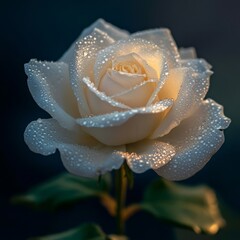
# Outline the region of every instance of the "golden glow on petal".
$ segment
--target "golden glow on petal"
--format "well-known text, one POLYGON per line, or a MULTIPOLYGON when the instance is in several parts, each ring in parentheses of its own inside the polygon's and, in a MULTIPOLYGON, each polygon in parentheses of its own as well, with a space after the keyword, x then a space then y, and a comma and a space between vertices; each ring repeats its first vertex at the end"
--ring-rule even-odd
MULTIPOLYGON (((161 139, 172 146, 176 152, 173 158, 169 155, 162 157, 161 162, 155 146, 150 145, 148 155, 140 154, 136 149, 135 154, 129 153, 130 168, 138 172, 152 168, 161 176, 173 180, 181 180, 191 176, 201 169, 224 142, 224 135, 222 130, 228 127, 230 120, 224 116, 221 106, 210 100, 204 100, 209 86, 210 66, 204 60, 195 58, 193 50, 181 51, 182 59, 179 55, 177 47, 168 29, 158 29, 145 31, 130 35, 123 31, 102 20, 98 20, 83 32, 61 59, 55 63, 32 61, 26 65, 25 70, 28 76, 28 85, 32 95, 38 105, 50 114, 54 119, 47 120, 40 124, 36 121, 26 131, 25 140, 32 150, 44 155, 53 154, 58 147, 65 167, 74 174, 91 177, 110 170, 119 168, 125 159, 112 153, 117 150, 124 148, 128 144, 133 144, 148 139, 161 139), (86 146, 85 141, 89 138, 95 142, 86 146), (152 158, 152 164, 147 164, 148 156, 152 158), (134 162, 146 163, 144 168, 134 162), (155 148, 155 156, 151 151, 155 148), (77 134, 76 128, 81 134, 77 134), (115 146, 113 148, 104 145, 115 146), (47 130, 46 135, 42 132, 47 130)), ((215 225, 211 222, 207 225, 209 233, 215 233, 225 222, 220 219, 215 225)), ((218 214, 213 197, 209 196, 210 201, 213 206, 212 214, 218 214)), ((171 154, 170 147, 165 145, 171 154)), ((194 231, 200 232, 197 226, 194 231)))
POLYGON ((180 88, 184 79, 186 69, 182 68, 177 68, 169 71, 169 74, 163 87, 160 91, 158 95, 159 99, 171 98, 174 100, 176 100, 178 96, 180 88))
POLYGON ((142 57, 135 53, 129 53, 131 54, 122 55, 115 58, 112 62, 112 70, 119 71, 117 72, 127 73, 135 75, 135 74, 140 75, 144 75, 145 79, 145 80, 150 79, 157 79, 158 77, 158 75, 155 69, 150 66, 146 60, 148 59, 143 59, 142 57))
POLYGON ((122 62, 118 63, 116 66, 115 65, 113 69, 117 71, 122 72, 134 74, 144 74, 146 77, 146 74, 144 70, 139 64, 132 62, 122 62))

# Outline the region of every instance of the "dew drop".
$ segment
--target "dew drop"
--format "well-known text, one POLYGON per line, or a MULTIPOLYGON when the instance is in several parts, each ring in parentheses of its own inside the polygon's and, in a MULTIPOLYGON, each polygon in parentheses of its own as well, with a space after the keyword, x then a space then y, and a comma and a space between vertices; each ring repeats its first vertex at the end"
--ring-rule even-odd
POLYGON ((40 119, 37 119, 37 122, 41 124, 42 123, 42 119, 38 118, 40 119))

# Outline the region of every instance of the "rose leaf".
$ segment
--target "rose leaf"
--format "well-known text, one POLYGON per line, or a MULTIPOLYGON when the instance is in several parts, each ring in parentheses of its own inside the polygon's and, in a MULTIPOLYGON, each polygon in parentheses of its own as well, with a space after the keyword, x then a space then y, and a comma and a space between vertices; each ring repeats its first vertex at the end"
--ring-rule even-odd
POLYGON ((81 240, 126 240, 129 239, 125 236, 110 235, 106 235, 98 225, 90 223, 87 223, 75 228, 60 233, 44 236, 30 238, 29 240, 81 240))
POLYGON ((80 240, 78 239, 85 240, 107 240, 109 239, 101 229, 100 227, 94 224, 85 224, 78 227, 68 230, 67 231, 51 235, 36 237, 30 238, 29 240, 74 240, 80 240))
POLYGON ((201 185, 202 186, 185 186, 175 183, 160 179, 154 182, 147 188, 145 192, 143 201, 140 206, 142 210, 144 210, 158 218, 163 221, 169 222, 177 226, 178 226, 190 229, 197 233, 215 234, 224 224, 225 222, 220 213, 218 206, 216 197, 214 192, 209 187, 201 185))
POLYGON ((96 179, 92 179, 80 177, 68 174, 63 174, 52 179, 29 190, 27 193, 13 197, 11 201, 15 204, 22 204, 30 206, 34 208, 39 209, 55 210, 59 208, 59 207, 68 206, 76 204, 79 200, 83 200, 87 198, 94 197, 101 197, 102 195, 106 195, 110 188, 110 175, 103 175, 100 182, 96 179))

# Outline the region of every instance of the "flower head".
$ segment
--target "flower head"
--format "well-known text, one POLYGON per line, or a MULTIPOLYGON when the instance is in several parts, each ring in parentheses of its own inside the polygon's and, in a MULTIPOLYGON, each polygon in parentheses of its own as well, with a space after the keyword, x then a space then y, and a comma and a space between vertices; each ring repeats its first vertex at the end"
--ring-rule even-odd
POLYGON ((139 32, 130 34, 111 25, 100 19, 84 30, 77 40, 57 62, 51 62, 32 60, 24 67, 28 78, 28 85, 33 97, 40 107, 47 111, 53 117, 49 119, 40 119, 29 124, 25 132, 25 140, 32 151, 46 155, 53 154, 58 148, 64 165, 70 172, 82 176, 93 177, 118 168, 126 161, 129 166, 134 172, 139 173, 152 169, 160 175, 171 180, 180 180, 190 177, 203 167, 220 147, 224 140, 223 129, 229 126, 230 120, 223 115, 222 106, 210 99, 204 100, 209 87, 210 66, 205 60, 196 58, 194 49, 178 49, 168 29, 158 29, 139 32))

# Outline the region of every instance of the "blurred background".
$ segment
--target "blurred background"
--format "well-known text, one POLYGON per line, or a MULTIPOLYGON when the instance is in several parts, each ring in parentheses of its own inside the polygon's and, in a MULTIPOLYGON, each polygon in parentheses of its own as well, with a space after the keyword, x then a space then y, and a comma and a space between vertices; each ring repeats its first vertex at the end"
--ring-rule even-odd
MULTIPOLYGON (((47 113, 40 109, 33 100, 28 89, 23 65, 32 58, 40 60, 57 60, 77 37, 83 29, 100 17, 119 27, 132 32, 151 28, 166 27, 170 29, 179 47, 195 46, 199 57, 205 58, 213 67, 214 74, 211 79, 211 86, 208 96, 225 106, 225 115, 232 119, 231 125, 225 132, 226 142, 204 169, 191 178, 183 182, 191 185, 203 183, 214 188, 220 200, 224 205, 223 214, 227 221, 227 227, 214 237, 206 236, 197 236, 189 231, 170 227, 158 221, 145 213, 139 213, 128 221, 127 232, 132 239, 185 239, 240 239, 240 163, 239 155, 240 143, 239 138, 240 128, 239 124, 240 116, 239 112, 240 70, 240 1, 228 0, 203 0, 199 1, 185 0, 139 0, 103 1, 91 0, 87 1, 33 0, 16 1, 12 0, 0 2, 1 50, 1 101, 3 112, 1 117, 2 127, 0 191, 0 239, 7 240, 15 239, 20 240, 33 236, 37 236, 62 231, 82 223, 91 221, 98 222, 107 233, 111 233, 114 227, 114 223, 103 208, 98 206, 97 201, 90 200, 81 205, 57 213, 37 212, 22 206, 14 206, 8 202, 11 196, 23 192, 47 179, 65 171, 60 160, 59 153, 46 157, 31 152, 25 144, 23 138, 23 133, 28 123, 40 117, 47 118, 47 113)), ((132 201, 141 199, 142 190, 147 182, 158 177, 152 170, 140 175, 136 175, 136 186, 129 197, 132 201)))

